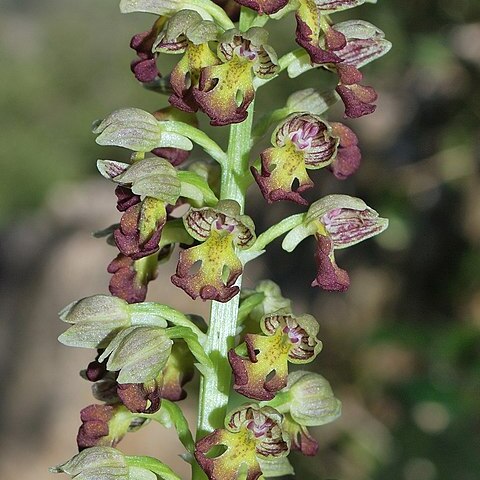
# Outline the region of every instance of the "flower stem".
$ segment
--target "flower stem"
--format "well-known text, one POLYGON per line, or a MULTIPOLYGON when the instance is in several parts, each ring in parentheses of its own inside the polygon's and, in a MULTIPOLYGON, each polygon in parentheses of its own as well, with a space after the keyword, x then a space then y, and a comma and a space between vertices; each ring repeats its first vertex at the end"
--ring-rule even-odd
POLYGON ((185 136, 201 147, 208 154, 222 166, 226 160, 226 155, 219 145, 215 142, 206 134, 201 130, 183 122, 169 120, 164 122, 164 131, 178 134, 179 133, 185 136))
MULTIPOLYGON (((213 371, 207 372, 201 381, 197 438, 201 437, 217 428, 223 427, 226 414, 231 382, 231 369, 227 356, 229 350, 233 348, 237 325, 239 295, 236 295, 233 299, 225 303, 212 301, 210 321, 207 339, 204 347, 206 352, 210 357, 215 367, 213 371)), ((245 178, 250 175, 248 168, 250 141, 253 112, 253 105, 250 105, 248 118, 242 123, 231 126, 227 161, 222 171, 221 199, 232 199, 239 203, 243 212, 245 200, 246 183, 245 178)), ((241 287, 241 276, 237 282, 237 286, 241 287)))
POLYGON ((259 251, 264 249, 267 245, 280 236, 286 233, 301 224, 305 217, 305 213, 297 214, 285 218, 281 221, 270 228, 258 236, 256 241, 252 247, 247 251, 259 251))
MULTIPOLYGON (((197 439, 217 428, 223 428, 226 415, 231 383, 231 369, 227 355, 229 350, 234 347, 234 340, 236 333, 238 313, 239 295, 226 303, 212 302, 210 320, 206 343, 204 345, 205 350, 214 364, 214 369, 205 373, 201 380, 200 391, 197 439)), ((234 200, 238 202, 243 212, 245 201, 245 194, 250 175, 249 168, 250 141, 253 117, 253 101, 249 108, 247 118, 244 122, 230 126, 229 145, 227 155, 227 160, 222 169, 221 188, 220 198, 234 200)), ((240 25, 246 23, 244 17, 246 10, 242 9, 240 25)), ((202 478, 201 472, 194 473, 194 480, 202 478)), ((241 287, 241 276, 237 282, 237 286, 241 287)))

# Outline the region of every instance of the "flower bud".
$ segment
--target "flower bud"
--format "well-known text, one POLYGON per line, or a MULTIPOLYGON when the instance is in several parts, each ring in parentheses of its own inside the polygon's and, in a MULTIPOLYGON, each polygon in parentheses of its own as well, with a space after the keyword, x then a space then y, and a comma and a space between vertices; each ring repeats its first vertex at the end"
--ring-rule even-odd
POLYGON ((289 375, 288 380, 287 389, 289 393, 289 410, 292 417, 295 421, 302 425, 309 426, 316 426, 330 423, 340 416, 341 412, 341 402, 335 397, 328 381, 322 376, 316 373, 303 371, 296 371, 289 375))
POLYGON ((65 463, 49 469, 53 473, 64 473, 77 480, 129 480, 129 470, 124 455, 119 451, 114 448, 108 447, 93 447, 84 450, 65 463))
POLYGON ((163 328, 142 326, 128 328, 120 332, 108 346, 98 360, 101 361, 108 357, 107 368, 110 371, 119 371, 117 382, 121 384, 130 383, 143 383, 155 379, 164 367, 170 354, 173 341, 167 337, 163 328))
POLYGON ((90 348, 104 348, 115 335, 120 330, 130 325, 130 316, 127 302, 119 298, 105 295, 95 295, 72 303, 65 307, 59 314, 62 321, 73 325, 59 337, 59 341, 65 345, 90 348))
POLYGON ((165 319, 153 313, 143 311, 141 307, 131 306, 124 300, 115 296, 95 295, 72 303, 64 308, 59 314, 62 321, 73 325, 59 337, 59 341, 65 345, 72 346, 101 349, 105 348, 118 332, 132 325, 146 325, 153 324, 159 327, 167 327, 165 319))
POLYGON ((156 119, 154 115, 137 108, 126 108, 115 111, 109 115, 103 120, 95 122, 93 126, 93 133, 98 134, 96 141, 101 146, 111 145, 126 148, 136 152, 149 152, 157 148, 169 147, 178 148, 185 150, 191 150, 193 146, 192 142, 182 135, 169 132, 165 132, 161 122, 156 119))

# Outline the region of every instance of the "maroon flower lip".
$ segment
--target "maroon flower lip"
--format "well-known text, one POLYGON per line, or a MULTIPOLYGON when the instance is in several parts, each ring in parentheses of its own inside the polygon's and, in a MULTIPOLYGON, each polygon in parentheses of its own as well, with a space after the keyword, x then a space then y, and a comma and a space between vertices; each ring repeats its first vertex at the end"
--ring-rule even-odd
POLYGON ((214 208, 191 209, 184 217, 184 225, 191 236, 202 243, 181 252, 177 266, 176 272, 171 278, 172 283, 181 288, 194 299, 198 297, 204 300, 214 300, 225 303, 239 293, 239 287, 234 284, 243 271, 243 266, 236 253, 235 248, 244 249, 252 245, 255 240, 254 227, 252 220, 247 215, 240 215, 240 207, 238 203, 232 200, 223 200, 214 208))
POLYGON ((283 416, 271 407, 260 408, 255 405, 246 405, 227 415, 226 429, 217 429, 197 442, 195 448, 195 458, 210 480, 233 480, 237 479, 241 469, 246 473, 248 479, 256 480, 263 474, 259 461, 263 459, 272 459, 285 457, 289 452, 290 448, 288 438, 284 436, 282 428, 283 416), (224 446, 224 451, 219 455, 211 456, 210 452, 218 446, 224 446))
POLYGON ((131 258, 120 253, 107 267, 108 273, 112 274, 109 284, 109 292, 113 295, 123 299, 129 303, 138 303, 142 302, 146 299, 148 282, 155 278, 156 273, 150 271, 146 276, 137 269, 135 261, 131 258))
POLYGON ((322 344, 316 337, 318 330, 318 324, 313 317, 306 315, 297 318, 292 313, 278 312, 264 316, 260 323, 264 335, 250 334, 245 335, 245 345, 247 353, 247 357, 238 354, 236 350, 231 349, 228 356, 233 372, 235 381, 234 390, 249 398, 266 401, 273 399, 276 393, 287 385, 288 363, 307 363, 313 361, 321 349, 322 344))
POLYGON ((339 139, 334 133, 329 124, 316 115, 305 113, 291 115, 278 126, 272 137, 273 146, 261 152, 261 172, 252 166, 251 171, 265 199, 270 203, 281 200, 289 200, 306 206, 307 202, 300 194, 315 185, 308 175, 307 169, 318 169, 330 165, 336 156, 339 139), (297 181, 297 187, 293 187, 297 181))
POLYGON ((243 122, 248 115, 247 110, 254 98, 255 92, 253 84, 254 77, 269 78, 275 75, 277 71, 276 54, 266 43, 268 35, 264 29, 253 28, 244 33, 234 29, 226 31, 219 40, 217 52, 219 64, 207 66, 201 69, 198 85, 193 89, 193 96, 200 109, 210 117, 212 125, 219 126, 243 122))

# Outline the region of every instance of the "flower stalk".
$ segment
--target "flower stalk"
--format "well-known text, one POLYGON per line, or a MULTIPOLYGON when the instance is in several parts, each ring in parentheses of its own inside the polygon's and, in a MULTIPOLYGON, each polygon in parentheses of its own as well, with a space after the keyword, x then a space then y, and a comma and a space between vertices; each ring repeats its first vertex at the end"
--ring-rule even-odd
MULTIPOLYGON (((215 370, 207 373, 201 378, 197 437, 201 437, 217 428, 222 427, 226 414, 231 385, 232 372, 228 359, 228 353, 234 346, 234 341, 236 334, 238 315, 239 295, 224 303, 213 301, 211 307, 210 320, 205 349, 215 366, 215 370)), ((248 169, 250 149, 249 144, 252 126, 252 115, 250 114, 244 122, 230 127, 230 132, 227 162, 222 170, 222 185, 220 199, 231 199, 237 201, 243 210, 244 206, 246 186, 245 173, 248 169)), ((242 275, 237 280, 236 285, 241 289, 242 275)), ((244 17, 245 9, 241 10, 240 23, 244 17)), ((253 113, 254 104, 251 103, 249 110, 253 113)))
POLYGON ((96 163, 101 175, 114 183, 120 222, 95 234, 119 249, 109 266, 111 295, 94 295, 72 303, 60 311, 60 319, 70 326, 58 339, 67 346, 97 349, 95 358, 80 375, 92 384, 92 393, 98 402, 83 409, 77 442, 81 453, 51 471, 89 480, 115 478, 122 480, 180 480, 178 475, 158 458, 125 455, 114 447, 127 433, 144 427, 151 419, 167 428, 173 427, 186 451, 181 455, 192 467, 192 480, 228 480, 270 478, 294 473, 288 458, 291 449, 313 456, 319 447, 307 427, 324 425, 341 415, 341 406, 327 380, 318 374, 291 370, 291 366, 313 362, 322 349, 320 323, 309 313, 298 314, 276 284, 266 279, 251 290, 241 287, 244 266, 266 252, 271 242, 285 235, 281 246, 288 253, 309 236, 316 242, 313 254, 319 270, 311 285, 329 291, 345 291, 351 283, 347 272, 336 265, 334 250, 352 246, 382 232, 389 222, 358 198, 332 194, 311 203, 301 193, 316 186, 308 172, 324 169, 343 181, 360 167, 361 155, 356 134, 344 124, 327 120, 328 107, 342 99, 346 115, 353 118, 374 112, 376 95, 372 87, 363 86, 359 68, 390 49, 382 31, 364 21, 349 21, 334 25, 329 15, 360 4, 364 1, 300 0, 120 0, 121 12, 145 12, 159 15, 150 30, 134 36, 130 44, 137 56, 130 67, 135 76, 147 89, 169 95, 170 106, 150 113, 136 108, 119 109, 93 125, 98 144, 125 148, 130 151, 130 162, 102 159, 96 163), (315 67, 338 75, 337 89, 320 93, 312 88, 296 92, 257 121, 254 107, 259 88, 285 71, 291 79, 315 67), (208 321, 156 301, 145 302, 149 283, 155 279, 162 263, 175 253, 179 249, 177 268, 170 281, 192 298, 212 302, 208 321), (248 187, 258 187, 267 204, 291 200, 305 209, 283 219, 257 236, 246 200, 248 187), (279 58, 268 40, 267 23, 294 12, 297 23, 296 40, 301 47, 279 58), (196 371, 201 375, 196 432, 191 430, 178 402, 186 397, 185 385, 196 371), (199 114, 205 114, 213 127, 230 125, 226 152, 198 126, 199 114), (165 54, 182 56, 168 77, 162 77, 158 57, 165 54), (256 159, 251 158, 251 147, 262 140, 272 126, 270 143, 256 159), (233 391, 249 400, 228 412, 233 391), (195 144, 210 158, 189 158, 195 144), (178 207, 189 206, 184 214, 178 207))

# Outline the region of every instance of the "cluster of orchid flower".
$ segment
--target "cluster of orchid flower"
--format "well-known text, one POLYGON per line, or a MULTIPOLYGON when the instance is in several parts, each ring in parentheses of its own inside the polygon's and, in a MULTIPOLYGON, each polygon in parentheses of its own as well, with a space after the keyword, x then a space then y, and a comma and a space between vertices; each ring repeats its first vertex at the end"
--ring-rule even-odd
POLYGON ((78 480, 179 480, 179 476, 157 458, 125 455, 114 447, 126 433, 141 428, 152 420, 175 429, 186 451, 182 456, 192 466, 192 479, 226 480, 268 478, 294 473, 287 457, 292 449, 313 456, 319 447, 307 428, 331 422, 340 415, 341 406, 326 379, 317 373, 299 370, 289 372, 289 364, 312 363, 322 348, 317 320, 309 314, 297 315, 273 281, 262 281, 252 291, 240 287, 244 265, 263 254, 269 243, 286 233, 282 246, 288 253, 309 236, 315 237, 317 274, 311 285, 330 291, 346 291, 350 276, 335 263, 334 252, 383 232, 388 223, 360 199, 344 195, 329 195, 311 203, 306 211, 287 217, 258 236, 252 219, 244 213, 246 189, 256 182, 267 203, 288 200, 308 207, 302 192, 315 186, 306 171, 326 167, 340 180, 357 171, 361 157, 356 135, 346 125, 324 119, 329 106, 342 99, 346 117, 354 118, 374 112, 376 95, 372 87, 361 85, 360 67, 388 52, 390 44, 378 28, 362 20, 333 23, 332 14, 373 0, 121 0, 122 12, 147 12, 158 16, 150 30, 134 36, 130 44, 138 56, 131 66, 134 75, 146 88, 169 96, 171 106, 151 113, 131 107, 116 111, 94 125, 98 144, 122 147, 131 151, 131 161, 98 160, 99 173, 115 183, 120 222, 99 233, 120 251, 109 266, 111 295, 95 295, 72 303, 59 314, 70 327, 58 339, 66 345, 96 349, 97 356, 81 375, 92 383, 93 396, 102 403, 83 408, 77 440, 80 453, 52 471, 65 473, 78 480), (285 71, 291 79, 314 67, 328 70, 338 76, 336 89, 322 94, 311 88, 293 93, 284 105, 253 124, 253 102, 259 88, 285 71), (194 298, 213 301, 209 322, 159 303, 145 302, 148 283, 156 277, 159 265, 171 256, 176 246, 181 250, 172 283, 194 298), (296 40, 300 48, 279 58, 267 41, 266 23, 294 12, 297 21, 296 40), (186 397, 184 386, 193 377, 195 367, 201 375, 198 423, 195 440, 177 402, 186 397), (204 112, 214 126, 230 125, 229 148, 225 151, 198 127, 196 112, 204 112), (157 56, 163 53, 183 55, 167 78, 157 70, 157 56), (273 127, 271 143, 256 160, 249 157, 252 147, 273 127), (207 156, 201 161, 188 159, 195 143, 207 156))

